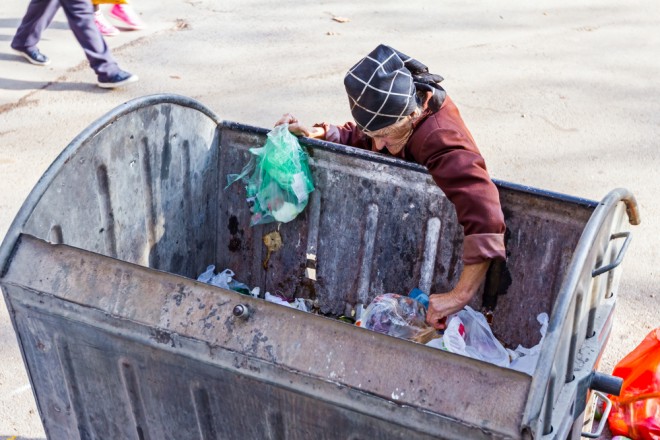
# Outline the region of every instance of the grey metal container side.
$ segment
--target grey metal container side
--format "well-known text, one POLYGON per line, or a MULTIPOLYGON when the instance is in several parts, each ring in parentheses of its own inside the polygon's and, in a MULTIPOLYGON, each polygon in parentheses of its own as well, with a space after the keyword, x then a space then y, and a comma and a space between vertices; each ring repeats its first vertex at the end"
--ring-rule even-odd
POLYGON ((460 272, 462 234, 452 206, 421 166, 343 146, 305 139, 316 187, 306 211, 290 223, 249 227, 249 214, 240 183, 223 190, 227 173, 238 173, 249 158, 248 148, 263 145, 267 130, 222 121, 198 101, 175 95, 153 95, 130 101, 97 120, 67 147, 39 181, 20 210, 0 248, 0 281, 47 435, 52 438, 578 438, 589 387, 597 388, 593 371, 611 331, 621 260, 630 240, 626 225, 640 222, 634 197, 623 188, 612 191, 599 203, 497 181, 507 224, 508 264, 493 271, 482 296, 471 305, 493 309, 493 331, 508 347, 538 343, 537 313, 549 312, 550 322, 535 375, 528 375, 358 328, 338 320, 291 309, 193 281, 210 264, 236 271, 236 279, 265 290, 318 299, 322 313, 335 317, 383 292, 406 292, 415 286, 431 292, 449 290, 460 272), (263 236, 278 230, 284 246, 268 252, 263 243, 263 236), (250 308, 249 319, 236 318, 231 312, 238 304, 250 308), (317 280, 305 278, 306 269, 316 264, 317 280))

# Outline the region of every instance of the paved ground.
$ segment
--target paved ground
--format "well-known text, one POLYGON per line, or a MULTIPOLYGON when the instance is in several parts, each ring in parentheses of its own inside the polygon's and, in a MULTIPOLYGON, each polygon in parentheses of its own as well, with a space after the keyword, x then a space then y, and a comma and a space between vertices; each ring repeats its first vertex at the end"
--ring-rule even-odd
MULTIPOLYGON (((654 0, 595 0, 580 4, 567 0, 524 2, 509 0, 493 3, 401 1, 392 0, 281 2, 258 0, 194 0, 180 1, 134 0, 151 28, 107 39, 121 65, 141 76, 141 82, 124 90, 104 91, 95 87, 93 75, 61 14, 45 33, 40 48, 54 60, 50 67, 33 67, 11 53, 8 46, 28 0, 4 0, 0 16, 0 238, 4 236, 22 201, 62 148, 95 119, 130 98, 167 91, 197 98, 225 119, 267 127, 289 110, 305 121, 344 121, 350 118, 342 84, 344 70, 382 41, 425 62, 447 79, 443 84, 459 106, 496 178, 597 200, 616 187, 627 187, 637 195, 643 223, 634 229, 634 239, 625 261, 614 331, 600 368, 607 372, 660 321, 658 238, 660 234, 660 209, 656 201, 660 187, 660 91, 658 79, 660 70, 660 4, 654 0), (332 19, 337 16, 351 19, 343 24, 332 19)), ((0 437, 44 438, 43 431, 4 303, 0 307, 0 437)))

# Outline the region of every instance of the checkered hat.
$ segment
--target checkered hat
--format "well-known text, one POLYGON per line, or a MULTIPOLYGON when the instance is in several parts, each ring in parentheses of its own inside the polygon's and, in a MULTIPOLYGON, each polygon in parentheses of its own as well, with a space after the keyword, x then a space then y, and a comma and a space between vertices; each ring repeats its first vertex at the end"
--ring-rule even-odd
POLYGON ((397 122, 414 111, 417 106, 415 98, 415 89, 410 71, 404 67, 404 63, 396 52, 391 47, 380 45, 350 69, 343 80, 348 95, 351 112, 356 123, 363 130, 375 131, 397 122))
POLYGON ((417 91, 443 91, 440 102, 444 99, 444 92, 436 83, 442 81, 442 77, 428 73, 428 68, 418 61, 388 46, 381 44, 349 70, 344 79, 344 84, 348 95, 352 116, 359 127, 364 130, 371 131, 379 130, 395 123, 412 113, 418 106, 417 91))

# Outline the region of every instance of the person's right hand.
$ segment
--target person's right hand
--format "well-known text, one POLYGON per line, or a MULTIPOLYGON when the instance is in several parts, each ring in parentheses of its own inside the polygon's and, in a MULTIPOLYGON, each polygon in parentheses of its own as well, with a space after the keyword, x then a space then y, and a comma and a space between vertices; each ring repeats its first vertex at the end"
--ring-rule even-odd
POLYGON ((289 113, 285 113, 275 124, 276 127, 282 124, 288 124, 288 128, 291 133, 307 137, 320 137, 324 134, 324 130, 320 127, 314 127, 310 129, 300 123, 296 117, 289 113))

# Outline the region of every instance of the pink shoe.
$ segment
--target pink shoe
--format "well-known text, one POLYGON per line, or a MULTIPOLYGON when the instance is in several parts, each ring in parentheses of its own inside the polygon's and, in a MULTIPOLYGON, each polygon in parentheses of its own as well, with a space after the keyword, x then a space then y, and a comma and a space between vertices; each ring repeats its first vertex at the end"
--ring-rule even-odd
POLYGON ((120 32, 116 27, 111 24, 101 12, 102 11, 98 11, 94 13, 94 20, 97 27, 103 36, 114 36, 119 34, 120 32))
POLYGON ((141 19, 138 15, 129 5, 123 4, 115 4, 112 8, 110 12, 111 16, 120 21, 124 23, 129 28, 134 30, 138 30, 146 28, 146 25, 141 19))

